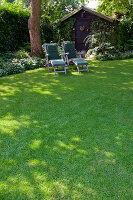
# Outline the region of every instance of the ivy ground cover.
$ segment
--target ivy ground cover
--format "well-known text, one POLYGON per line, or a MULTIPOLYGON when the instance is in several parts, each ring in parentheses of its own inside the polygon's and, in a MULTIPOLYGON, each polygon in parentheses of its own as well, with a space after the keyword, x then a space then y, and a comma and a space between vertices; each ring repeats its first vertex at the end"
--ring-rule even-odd
POLYGON ((114 61, 108 61, 104 62, 98 61, 90 61, 90 72, 78 73, 75 67, 65 75, 63 74, 54 75, 54 72, 48 73, 46 69, 42 68, 29 71, 23 73, 0 78, 0 199, 13 200, 33 200, 55 200, 59 199, 80 200, 92 199, 101 200, 123 200, 132 199, 132 185, 133 147, 132 143, 133 127, 133 59, 128 60, 114 61))

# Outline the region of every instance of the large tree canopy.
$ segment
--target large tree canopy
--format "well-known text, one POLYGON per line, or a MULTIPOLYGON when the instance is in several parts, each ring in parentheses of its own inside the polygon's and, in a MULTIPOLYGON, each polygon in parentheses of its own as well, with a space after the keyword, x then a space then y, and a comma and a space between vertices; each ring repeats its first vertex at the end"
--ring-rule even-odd
POLYGON ((51 22, 55 22, 59 20, 62 17, 70 12, 71 12, 75 9, 79 7, 79 5, 87 3, 90 0, 84 1, 86 0, 42 0, 42 6, 41 10, 43 15, 46 15, 50 17, 51 22))
POLYGON ((132 0, 99 0, 100 3, 98 7, 98 11, 101 12, 102 12, 110 16, 112 15, 117 17, 115 18, 118 18, 122 16, 128 17, 132 17, 133 15, 133 6, 132 2, 131 4, 132 0))

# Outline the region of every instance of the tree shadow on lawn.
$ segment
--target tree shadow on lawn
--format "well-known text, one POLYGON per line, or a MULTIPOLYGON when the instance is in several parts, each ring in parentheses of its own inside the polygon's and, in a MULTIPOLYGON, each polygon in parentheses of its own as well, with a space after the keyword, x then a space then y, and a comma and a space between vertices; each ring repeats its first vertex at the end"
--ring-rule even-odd
POLYGON ((73 71, 66 76, 62 74, 55 76, 53 72, 49 74, 44 69, 40 69, 0 79, 0 89, 1 93, 0 108, 1 115, 0 126, 1 137, 0 142, 1 151, 0 180, 0 198, 3 199, 131 199, 131 180, 132 142, 131 144, 132 129, 131 125, 132 119, 132 69, 131 65, 133 60, 129 61, 96 62, 90 68, 90 73, 80 73, 73 71))

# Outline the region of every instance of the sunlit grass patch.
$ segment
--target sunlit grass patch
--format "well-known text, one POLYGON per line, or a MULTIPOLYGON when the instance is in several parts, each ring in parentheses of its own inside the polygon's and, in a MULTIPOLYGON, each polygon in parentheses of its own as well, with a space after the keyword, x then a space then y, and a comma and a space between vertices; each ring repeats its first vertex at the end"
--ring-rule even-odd
POLYGON ((47 200, 68 199, 76 200, 97 199, 101 200, 105 199, 114 200, 118 199, 123 200, 132 199, 132 156, 133 149, 132 145, 133 123, 133 94, 132 90, 133 76, 133 59, 126 60, 102 62, 96 61, 89 61, 90 65, 90 73, 85 72, 78 74, 75 67, 71 65, 71 70, 67 69, 67 75, 61 74, 54 75, 53 68, 49 74, 46 68, 42 68, 20 74, 0 78, 0 178, 0 199, 31 200, 31 199, 40 200, 47 200))

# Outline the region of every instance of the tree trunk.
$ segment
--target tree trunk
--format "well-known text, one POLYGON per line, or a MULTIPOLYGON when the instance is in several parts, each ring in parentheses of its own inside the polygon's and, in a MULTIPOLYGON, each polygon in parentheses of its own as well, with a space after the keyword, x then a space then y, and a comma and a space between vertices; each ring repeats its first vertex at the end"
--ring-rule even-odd
POLYGON ((35 57, 42 57, 43 53, 42 52, 41 40, 40 35, 40 26, 41 10, 41 4, 42 0, 31 0, 31 15, 28 21, 28 27, 30 36, 31 48, 31 55, 35 57))

